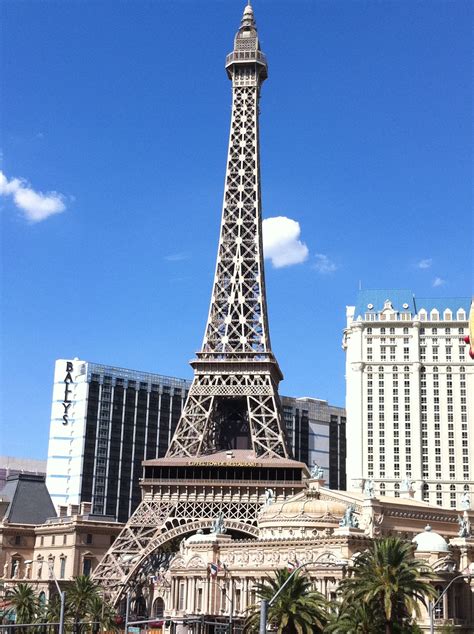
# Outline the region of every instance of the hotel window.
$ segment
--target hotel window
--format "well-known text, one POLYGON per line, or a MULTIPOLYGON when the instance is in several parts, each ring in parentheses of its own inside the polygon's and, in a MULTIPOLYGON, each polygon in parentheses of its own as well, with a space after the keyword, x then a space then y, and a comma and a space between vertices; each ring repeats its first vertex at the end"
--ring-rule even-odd
POLYGON ((83 569, 82 574, 85 576, 89 576, 91 572, 92 568, 92 559, 86 556, 83 560, 83 569))
POLYGON ((240 612, 241 610, 241 591, 240 589, 236 589, 235 596, 235 608, 236 612, 240 612))
POLYGON ((185 582, 180 582, 179 585, 179 591, 178 610, 182 612, 185 608, 185 582))

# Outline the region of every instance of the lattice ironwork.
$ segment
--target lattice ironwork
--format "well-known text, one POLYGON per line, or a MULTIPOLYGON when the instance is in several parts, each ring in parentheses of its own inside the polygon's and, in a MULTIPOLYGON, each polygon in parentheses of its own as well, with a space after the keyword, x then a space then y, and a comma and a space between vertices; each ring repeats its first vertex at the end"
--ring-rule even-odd
POLYGON ((265 501, 265 482, 242 491, 223 486, 207 486, 197 487, 181 485, 159 487, 156 492, 150 489, 93 574, 94 578, 116 603, 128 588, 135 588, 137 581, 143 574, 143 570, 152 567, 154 558, 162 546, 177 537, 185 535, 198 529, 210 529, 219 515, 225 518, 226 528, 251 536, 257 536, 257 516, 265 501))
POLYGON ((221 227, 215 275, 207 325, 201 350, 192 365, 195 372, 194 380, 167 456, 197 456, 230 447, 221 445, 223 437, 219 430, 222 400, 245 397, 241 414, 240 431, 248 434, 248 443, 258 457, 289 457, 278 395, 278 383, 282 377, 277 363, 271 351, 266 304, 262 240, 259 141, 259 101, 261 85, 267 76, 266 57, 261 53, 252 8, 246 7, 240 28, 236 36, 233 53, 228 56, 226 67, 233 86, 232 115, 221 227))
MULTIPOLYGON (((221 229, 210 309, 202 348, 192 365, 195 374, 184 409, 165 459, 187 456, 195 458, 225 449, 249 449, 258 458, 289 458, 278 395, 278 383, 283 378, 271 350, 267 316, 263 262, 260 183, 259 134, 258 123, 260 88, 267 75, 266 59, 260 49, 252 8, 247 5, 234 45, 234 51, 226 58, 226 68, 233 87, 232 115, 221 229)), ((144 481, 144 499, 93 574, 116 602, 150 564, 154 552, 176 536, 201 528, 211 527, 215 518, 222 514, 228 528, 256 536, 257 515, 265 499, 265 488, 275 484, 262 476, 255 485, 242 487, 221 482, 201 486, 172 483, 164 484, 144 481)), ((276 495, 285 497, 294 493, 294 483, 277 489, 276 495)))

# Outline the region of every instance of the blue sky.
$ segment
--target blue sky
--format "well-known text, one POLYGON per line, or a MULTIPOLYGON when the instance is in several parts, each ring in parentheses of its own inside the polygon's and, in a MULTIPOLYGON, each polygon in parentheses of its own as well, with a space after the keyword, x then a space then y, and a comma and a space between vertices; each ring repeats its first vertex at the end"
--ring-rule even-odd
MULTIPOLYGON (((220 217, 231 102, 230 85, 223 67, 243 10, 243 1, 2 2, 3 41, 2 168, 1 192, 2 248, 2 454, 46 458, 54 359, 72 357, 183 377, 192 377, 187 362, 201 345, 213 275, 220 217)), ((272 345, 285 375, 282 394, 319 396, 341 406, 344 402, 344 356, 340 346, 346 305, 354 303, 360 280, 363 288, 410 288, 419 296, 469 295, 472 291, 472 3, 461 1, 304 1, 254 0, 254 8, 263 50, 269 59, 269 78, 263 87, 261 105, 261 147, 264 218, 285 216, 299 223, 307 254, 305 262, 276 268, 267 260, 266 271, 272 345)))

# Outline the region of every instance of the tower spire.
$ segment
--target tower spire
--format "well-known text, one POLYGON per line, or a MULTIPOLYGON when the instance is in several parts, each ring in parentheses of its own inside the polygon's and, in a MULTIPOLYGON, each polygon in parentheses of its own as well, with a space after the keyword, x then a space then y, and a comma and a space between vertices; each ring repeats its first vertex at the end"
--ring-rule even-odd
POLYGON ((203 343, 196 360, 191 362, 195 375, 185 407, 166 456, 197 456, 225 449, 252 449, 258 457, 287 457, 288 453, 277 391, 282 374, 271 350, 266 302, 262 238, 259 136, 259 103, 261 86, 267 75, 267 61, 260 48, 252 7, 247 3, 235 38, 233 51, 226 57, 226 71, 232 82, 232 114, 221 226, 213 288, 203 343))

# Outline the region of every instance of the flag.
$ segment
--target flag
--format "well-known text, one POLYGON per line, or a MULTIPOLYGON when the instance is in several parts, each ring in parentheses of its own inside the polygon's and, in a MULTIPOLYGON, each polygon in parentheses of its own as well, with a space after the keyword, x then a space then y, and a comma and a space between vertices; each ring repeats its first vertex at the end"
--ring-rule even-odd
POLYGON ((219 569, 219 564, 213 562, 209 564, 209 568, 211 576, 215 576, 218 574, 220 567, 219 569))
POLYGON ((297 562, 289 561, 288 560, 287 565, 288 572, 292 572, 293 571, 298 567, 298 563, 297 562))

